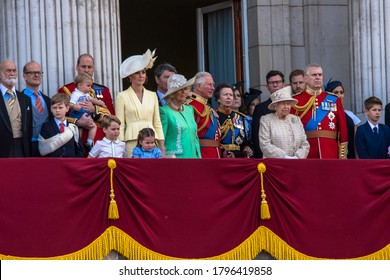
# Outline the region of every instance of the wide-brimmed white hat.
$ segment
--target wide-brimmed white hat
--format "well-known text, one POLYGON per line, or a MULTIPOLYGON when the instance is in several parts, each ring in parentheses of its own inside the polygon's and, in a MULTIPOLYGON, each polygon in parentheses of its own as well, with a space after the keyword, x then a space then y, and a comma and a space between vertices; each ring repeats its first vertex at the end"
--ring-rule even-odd
POLYGON ((177 74, 173 74, 168 78, 167 85, 168 89, 164 97, 165 98, 170 95, 182 89, 186 88, 190 86, 194 83, 195 79, 195 77, 194 77, 187 81, 185 77, 183 75, 177 74))
POLYGON ((143 69, 149 69, 153 67, 154 61, 155 61, 157 57, 154 57, 155 53, 155 49, 152 53, 149 49, 142 55, 135 55, 128 58, 124 61, 122 63, 120 67, 120 74, 121 78, 125 78, 132 74, 137 72, 143 69))
POLYGON ((290 101, 292 102, 292 106, 296 105, 298 101, 295 99, 291 97, 292 93, 292 91, 291 86, 288 86, 278 90, 272 94, 271 95, 271 99, 272 103, 268 105, 268 109, 273 110, 275 110, 275 107, 276 103, 284 101, 290 101))

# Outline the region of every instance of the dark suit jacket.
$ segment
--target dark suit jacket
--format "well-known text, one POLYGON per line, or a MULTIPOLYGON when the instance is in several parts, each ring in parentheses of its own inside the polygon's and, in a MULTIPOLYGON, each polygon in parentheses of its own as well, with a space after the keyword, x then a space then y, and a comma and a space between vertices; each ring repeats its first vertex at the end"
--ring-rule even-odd
POLYGON ((357 154, 360 159, 384 159, 388 158, 387 156, 388 148, 390 145, 390 128, 383 124, 378 124, 379 128, 379 134, 376 138, 368 122, 367 121, 364 125, 358 126, 355 138, 355 142, 357 154))
MULTIPOLYGON (((82 158, 84 156, 84 152, 82 143, 80 138, 78 142, 74 141, 74 137, 72 137, 67 143, 58 149, 51 153, 45 156, 46 157, 78 157, 82 158)), ((50 120, 46 122, 42 125, 41 132, 41 136, 46 139, 51 137, 60 133, 58 126, 54 119, 50 119, 50 120)))
POLYGON ((259 134, 260 118, 265 115, 275 112, 274 110, 270 110, 268 109, 268 105, 272 102, 270 97, 269 99, 257 105, 256 106, 253 114, 252 125, 252 135, 251 135, 253 146, 254 156, 252 157, 257 158, 262 158, 263 154, 260 148, 259 141, 259 134))
MULTIPOLYGON (((24 154, 27 158, 31 156, 31 149, 32 127, 32 107, 30 98, 18 91, 16 91, 17 98, 20 105, 22 121, 22 131, 23 135, 22 139, 23 143, 24 154)), ((8 114, 4 98, 3 99, 1 95, 0 102, 0 158, 8 158, 12 145, 13 141, 13 136, 11 124, 8 114)))
MULTIPOLYGON (((47 120, 54 118, 53 114, 52 113, 50 108, 51 104, 51 99, 46 95, 42 93, 42 97, 43 97, 45 103, 48 110, 48 113, 49 115, 47 120)), ((38 142, 36 141, 31 143, 31 156, 34 157, 40 157, 40 154, 38 148, 38 142)), ((21 92, 24 93, 25 93, 25 89, 21 92)), ((33 103, 32 106, 34 106, 33 103)), ((34 120, 33 123, 34 125, 34 120)))
POLYGON ((385 107, 385 124, 390 127, 390 103, 388 103, 385 107))
POLYGON ((55 118, 54 117, 51 111, 51 100, 47 95, 43 94, 42 95, 42 96, 48 109, 49 115, 49 119, 55 118))
POLYGON ((353 121, 351 117, 346 113, 345 114, 347 124, 348 136, 348 149, 347 158, 350 159, 354 159, 356 158, 355 151, 355 126, 353 121))

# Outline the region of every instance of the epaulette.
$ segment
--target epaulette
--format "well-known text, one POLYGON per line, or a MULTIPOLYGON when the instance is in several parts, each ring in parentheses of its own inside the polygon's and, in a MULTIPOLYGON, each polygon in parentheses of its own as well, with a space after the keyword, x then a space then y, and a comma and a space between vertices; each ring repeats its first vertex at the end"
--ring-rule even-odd
POLYGON ((75 86, 73 82, 71 83, 69 83, 63 86, 62 88, 66 94, 70 96, 72 92, 72 91, 68 88, 73 87, 75 86))
POLYGON ((331 95, 339 97, 338 96, 338 95, 332 92, 330 92, 326 91, 326 93, 331 95))
POLYGON ((188 98, 184 101, 185 106, 186 105, 189 105, 193 100, 194 99, 188 98))
POLYGON ((104 88, 107 88, 103 85, 102 85, 94 83, 93 86, 94 89, 97 90, 104 90, 104 88))
POLYGON ((297 96, 303 93, 304 92, 306 91, 302 91, 302 92, 292 94, 292 97, 297 96))
POLYGON ((232 110, 232 112, 233 112, 240 115, 245 118, 246 116, 247 115, 241 112, 240 111, 232 110))

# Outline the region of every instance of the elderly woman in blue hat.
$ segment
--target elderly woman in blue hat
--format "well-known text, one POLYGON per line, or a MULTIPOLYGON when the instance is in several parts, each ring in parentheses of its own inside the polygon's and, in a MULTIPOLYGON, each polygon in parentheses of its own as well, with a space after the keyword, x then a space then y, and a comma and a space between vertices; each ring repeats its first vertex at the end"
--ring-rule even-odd
POLYGON ((128 58, 120 65, 120 74, 121 78, 130 80, 130 88, 117 94, 115 107, 116 115, 121 121, 119 140, 126 142, 126 150, 130 158, 132 151, 137 144, 137 139, 139 131, 144 128, 152 128, 154 131, 163 155, 165 157, 164 144, 164 136, 160 116, 158 99, 156 93, 148 90, 144 86, 147 78, 146 74, 146 70, 152 68, 155 60, 154 53, 148 50, 142 55, 135 55, 128 58))
POLYGON ((299 117, 294 115, 290 114, 291 107, 297 104, 297 100, 291 97, 292 91, 290 85, 274 92, 271 96, 271 104, 269 104, 268 109, 275 110, 275 112, 261 117, 260 122, 259 138, 260 148, 263 153, 263 158, 273 158, 302 159, 306 158, 309 152, 310 146, 307 140, 303 125, 299 117))
POLYGON ((168 79, 167 83, 168 89, 164 97, 167 100, 168 104, 160 108, 160 114, 163 127, 165 142, 165 148, 167 157, 184 158, 201 158, 199 140, 197 132, 197 125, 194 118, 194 110, 192 106, 188 106, 184 104, 189 90, 195 80, 195 77, 187 81, 183 75, 177 74, 173 74, 168 79))

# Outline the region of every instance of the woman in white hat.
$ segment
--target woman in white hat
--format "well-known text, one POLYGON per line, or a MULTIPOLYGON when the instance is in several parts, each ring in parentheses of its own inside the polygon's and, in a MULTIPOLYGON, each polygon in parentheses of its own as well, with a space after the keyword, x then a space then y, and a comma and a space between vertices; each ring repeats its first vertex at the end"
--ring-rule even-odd
POLYGON ((278 90, 271 95, 272 103, 267 107, 271 110, 275 110, 275 113, 268 114, 261 117, 260 122, 259 139, 261 151, 263 152, 263 158, 290 158, 303 159, 307 157, 310 148, 300 117, 290 114, 291 107, 297 103, 297 100, 291 97, 292 91, 290 86, 278 90))
POLYGON ((195 78, 191 78, 188 82, 185 77, 179 74, 174 74, 169 77, 167 84, 169 88, 164 97, 167 100, 168 104, 160 108, 160 114, 163 127, 165 142, 165 148, 167 157, 186 158, 201 158, 199 142, 197 131, 197 125, 194 118, 194 110, 192 106, 188 106, 184 104, 187 96, 187 92, 194 82, 195 78))
POLYGON ((156 93, 145 89, 144 85, 146 81, 146 70, 152 68, 155 59, 154 54, 149 50, 142 55, 135 55, 128 58, 120 65, 120 74, 121 78, 127 78, 130 82, 130 87, 126 90, 117 94, 115 107, 116 115, 121 122, 119 139, 126 142, 126 150, 130 158, 132 151, 137 144, 137 139, 139 131, 144 128, 152 128, 155 132, 163 156, 165 156, 164 145, 164 136, 160 119, 158 99, 156 93))

